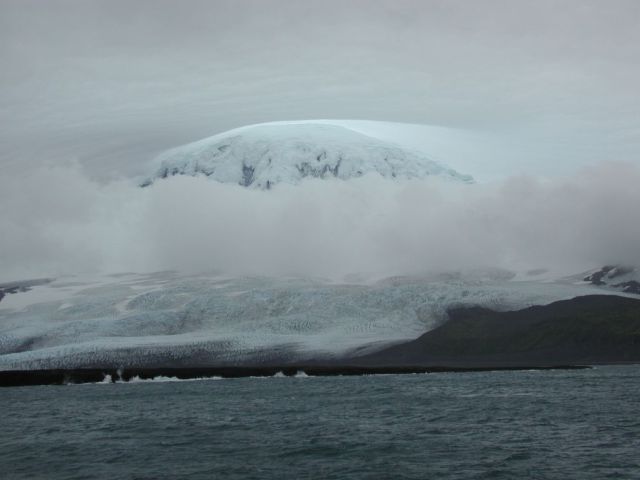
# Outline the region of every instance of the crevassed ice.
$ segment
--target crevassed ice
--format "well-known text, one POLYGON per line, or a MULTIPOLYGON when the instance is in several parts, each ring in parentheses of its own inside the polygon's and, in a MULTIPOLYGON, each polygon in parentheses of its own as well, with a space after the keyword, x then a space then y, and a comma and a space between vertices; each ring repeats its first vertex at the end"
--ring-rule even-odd
POLYGON ((248 127, 211 137, 170 150, 160 155, 155 161, 156 169, 153 174, 141 182, 141 186, 148 186, 158 180, 177 175, 204 176, 219 182, 236 184, 251 188, 268 189, 279 183, 297 184, 306 177, 348 179, 375 172, 385 178, 409 179, 436 176, 459 182, 471 183, 473 179, 433 160, 424 155, 343 127, 323 124, 302 123, 298 124, 267 124, 248 127))
POLYGON ((9 295, 0 303, 0 369, 151 365, 155 364, 190 365, 222 364, 272 360, 283 361, 338 356, 357 349, 365 351, 419 336, 443 319, 447 308, 454 305, 479 305, 497 309, 513 309, 603 291, 595 286, 556 282, 512 281, 500 276, 481 278, 458 276, 435 278, 394 278, 367 285, 331 283, 323 280, 252 278, 230 278, 214 275, 188 276, 166 272, 146 275, 130 275, 84 279, 59 279, 26 292, 9 295))

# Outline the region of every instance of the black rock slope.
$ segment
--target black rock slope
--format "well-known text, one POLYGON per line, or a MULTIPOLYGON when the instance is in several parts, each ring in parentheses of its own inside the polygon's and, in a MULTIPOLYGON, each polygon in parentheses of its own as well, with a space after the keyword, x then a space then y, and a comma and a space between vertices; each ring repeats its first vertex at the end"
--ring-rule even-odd
POLYGON ((516 311, 498 312, 481 308, 456 309, 449 312, 449 320, 437 328, 410 342, 390 347, 370 355, 353 358, 350 363, 364 365, 436 365, 461 366, 523 365, 538 366, 560 364, 583 364, 640 362, 640 300, 612 295, 590 295, 553 303, 545 306, 535 306, 516 311))

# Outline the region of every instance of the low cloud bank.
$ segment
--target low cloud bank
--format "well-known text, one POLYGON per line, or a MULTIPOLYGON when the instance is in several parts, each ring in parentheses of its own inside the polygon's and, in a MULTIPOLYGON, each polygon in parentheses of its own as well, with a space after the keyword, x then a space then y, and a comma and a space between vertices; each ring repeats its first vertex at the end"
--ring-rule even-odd
POLYGON ((400 183, 371 176, 347 182, 310 180, 298 186, 280 185, 270 191, 248 190, 239 186, 215 183, 204 178, 175 177, 143 190, 126 181, 103 185, 92 182, 76 168, 46 168, 17 177, 0 179, 0 280, 84 272, 153 271, 167 269, 195 271, 218 270, 238 275, 295 275, 340 278, 352 273, 379 276, 410 274, 488 267, 522 270, 541 268, 573 272, 609 263, 640 264, 640 169, 630 164, 608 162, 582 171, 569 178, 551 179, 523 176, 488 184, 459 185, 434 179, 400 183))

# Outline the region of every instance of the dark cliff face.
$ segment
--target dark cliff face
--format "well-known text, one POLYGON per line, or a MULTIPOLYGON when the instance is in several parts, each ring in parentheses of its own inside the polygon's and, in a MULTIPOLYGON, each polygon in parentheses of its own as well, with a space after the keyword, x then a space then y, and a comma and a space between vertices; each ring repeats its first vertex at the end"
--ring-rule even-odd
POLYGON ((449 321, 411 342, 391 347, 370 355, 354 358, 357 363, 370 364, 491 365, 495 364, 514 365, 522 364, 543 365, 562 363, 608 363, 640 361, 640 300, 610 295, 582 296, 544 306, 536 306, 512 312, 500 312, 479 308, 466 308, 449 311, 449 321))

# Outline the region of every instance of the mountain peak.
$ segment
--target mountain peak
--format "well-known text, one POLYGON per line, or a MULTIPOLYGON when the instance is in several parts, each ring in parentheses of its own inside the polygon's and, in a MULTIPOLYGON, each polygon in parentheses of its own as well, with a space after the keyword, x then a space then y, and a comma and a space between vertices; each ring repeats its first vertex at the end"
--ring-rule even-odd
POLYGON ((374 138, 340 126, 325 124, 299 123, 295 124, 261 124, 234 130, 169 150, 161 154, 155 161, 159 165, 154 174, 145 180, 140 186, 149 186, 158 180, 177 175, 204 176, 219 182, 238 184, 249 188, 268 189, 279 183, 296 184, 306 178, 336 178, 345 180, 362 176, 369 173, 376 173, 386 178, 408 179, 435 176, 458 182, 471 183, 474 179, 430 159, 424 155, 401 147, 393 143, 374 138))

